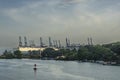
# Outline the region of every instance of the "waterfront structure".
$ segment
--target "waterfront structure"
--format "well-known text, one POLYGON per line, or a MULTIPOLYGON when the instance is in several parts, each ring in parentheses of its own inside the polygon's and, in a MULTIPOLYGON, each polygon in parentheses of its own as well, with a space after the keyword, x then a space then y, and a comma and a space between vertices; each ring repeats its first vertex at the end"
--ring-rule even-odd
POLYGON ((42 51, 46 49, 47 48, 53 48, 55 50, 59 50, 57 48, 51 47, 18 47, 18 51, 19 50, 22 52, 35 51, 42 51))
MULTIPOLYGON (((75 44, 77 43, 72 43, 69 38, 66 38, 65 42, 66 40, 66 47, 62 47, 60 40, 52 40, 51 37, 48 37, 48 42, 49 44, 48 45, 44 44, 42 37, 40 37, 40 41, 39 46, 36 46, 34 42, 34 40, 31 40, 29 44, 28 45, 27 39, 28 38, 24 37, 24 44, 22 44, 22 39, 20 35, 19 38, 19 45, 17 49, 23 52, 32 51, 42 51, 46 49, 47 48, 53 48, 54 50, 58 50, 62 48, 66 49, 70 49, 70 50, 74 49, 78 50, 81 46, 80 43, 75 44)), ((88 44, 88 46, 92 46, 93 44, 91 36, 90 38, 89 36, 87 40, 88 42, 87 46, 88 44)))
POLYGON ((49 47, 52 47, 51 37, 49 37, 49 47))
POLYGON ((27 39, 25 35, 24 40, 24 46, 27 47, 27 39))
POLYGON ((88 46, 92 46, 93 44, 92 38, 90 37, 89 39, 89 36, 87 42, 88 40, 88 46))
POLYGON ((22 44, 22 40, 20 35, 19 37, 19 45, 21 48, 22 44))
POLYGON ((58 40, 59 46, 59 48, 61 48, 61 44, 60 40, 58 40))
POLYGON ((70 41, 67 37, 66 40, 66 47, 70 47, 70 41))
POLYGON ((47 48, 53 48, 55 50, 60 50, 56 47, 53 47, 52 44, 50 36, 49 39, 49 46, 45 46, 43 43, 42 37, 40 37, 40 46, 36 46, 34 42, 34 40, 32 40, 30 41, 30 45, 28 45, 27 40, 26 36, 25 38, 24 36, 24 45, 23 47, 21 36, 19 38, 19 45, 17 49, 18 50, 22 52, 35 51, 42 51, 46 49, 47 48))

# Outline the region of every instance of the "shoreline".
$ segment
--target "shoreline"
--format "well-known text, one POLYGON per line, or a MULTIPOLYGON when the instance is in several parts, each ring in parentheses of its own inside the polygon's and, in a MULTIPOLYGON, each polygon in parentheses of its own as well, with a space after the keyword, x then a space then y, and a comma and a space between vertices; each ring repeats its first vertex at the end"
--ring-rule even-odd
POLYGON ((44 60, 52 61, 50 60, 57 61, 66 61, 67 62, 72 61, 80 63, 87 63, 85 62, 98 64, 104 65, 115 66, 120 66, 120 64, 115 63, 117 62, 113 62, 107 61, 109 62, 101 61, 94 61, 92 60, 88 61, 84 61, 80 60, 82 61, 76 60, 63 60, 49 59, 37 59, 23 58, 19 59, 15 58, 10 59, 0 58, 0 60, 37 60, 46 61, 44 60))

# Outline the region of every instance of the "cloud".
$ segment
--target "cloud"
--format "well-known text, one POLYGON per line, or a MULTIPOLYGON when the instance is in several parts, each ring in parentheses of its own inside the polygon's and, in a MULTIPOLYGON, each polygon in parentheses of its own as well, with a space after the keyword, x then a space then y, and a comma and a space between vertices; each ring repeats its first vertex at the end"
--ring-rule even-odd
MULTIPOLYGON (((88 36, 95 37, 93 38, 97 41, 94 43, 104 43, 109 41, 120 40, 118 37, 119 36, 120 26, 119 28, 120 22, 119 24, 120 18, 120 12, 119 8, 120 6, 120 2, 114 3, 111 5, 103 5, 103 7, 102 8, 96 5, 100 5, 100 1, 96 0, 50 0, 52 1, 46 0, 39 0, 41 1, 36 0, 36 1, 29 2, 25 2, 24 5, 17 7, 13 7, 5 9, 2 11, 3 15, 7 17, 6 22, 8 19, 11 23, 11 25, 7 25, 12 27, 10 28, 9 29, 8 34, 12 34, 16 33, 16 35, 14 37, 21 35, 25 35, 32 36, 33 39, 40 36, 44 36, 48 37, 49 36, 56 37, 56 38, 64 40, 65 37, 70 37, 72 41, 80 42, 84 43, 84 42, 88 36)), ((109 2, 109 0, 106 1, 109 2)))

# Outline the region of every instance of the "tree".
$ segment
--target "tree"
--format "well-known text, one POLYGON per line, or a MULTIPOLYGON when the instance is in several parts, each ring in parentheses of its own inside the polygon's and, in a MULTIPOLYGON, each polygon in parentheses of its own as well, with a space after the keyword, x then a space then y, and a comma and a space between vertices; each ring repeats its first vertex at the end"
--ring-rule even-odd
POLYGON ((114 53, 111 58, 113 59, 111 60, 118 62, 116 63, 120 63, 120 42, 114 42, 116 43, 104 44, 103 46, 108 48, 112 50, 114 53))
POLYGON ((114 53, 108 48, 106 48, 100 45, 96 45, 95 47, 94 45, 94 49, 92 53, 93 53, 93 58, 94 60, 98 60, 111 61, 112 60, 112 56, 114 53))
POLYGON ((9 51, 5 50, 3 54, 4 58, 9 59, 15 58, 14 57, 14 55, 9 51))
POLYGON ((109 48, 110 49, 118 55, 120 56, 120 42, 115 42, 117 43, 113 43, 102 45, 105 47, 109 48))
POLYGON ((41 53, 42 57, 54 58, 58 55, 56 51, 52 48, 48 48, 46 49, 41 53))
POLYGON ((28 51, 28 58, 36 59, 40 59, 41 55, 40 57, 40 51, 39 50, 37 51, 28 51))
POLYGON ((79 48, 77 55, 78 59, 79 60, 83 60, 83 61, 88 59, 88 58, 90 54, 90 53, 86 47, 82 46, 79 48))
POLYGON ((17 50, 15 51, 14 52, 15 58, 21 59, 22 58, 22 54, 21 51, 17 50))

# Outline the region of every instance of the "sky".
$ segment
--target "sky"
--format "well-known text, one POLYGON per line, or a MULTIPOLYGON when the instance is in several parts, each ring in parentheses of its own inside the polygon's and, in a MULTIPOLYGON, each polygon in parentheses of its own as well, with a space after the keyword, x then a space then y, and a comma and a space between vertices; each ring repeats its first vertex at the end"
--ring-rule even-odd
POLYGON ((101 44, 115 42, 120 41, 120 0, 0 0, 0 48, 4 47, 8 47, 13 48, 18 46, 18 38, 20 35, 23 39, 24 36, 26 36, 29 42, 29 40, 34 40, 36 44, 39 44, 39 37, 43 37, 44 43, 48 44, 47 43, 49 35, 52 39, 57 40, 61 40, 62 45, 65 45, 65 39, 66 37, 70 39, 72 43, 74 43, 87 44, 87 40, 88 36, 93 38, 93 43, 96 44, 101 44))

